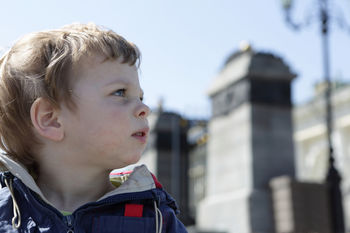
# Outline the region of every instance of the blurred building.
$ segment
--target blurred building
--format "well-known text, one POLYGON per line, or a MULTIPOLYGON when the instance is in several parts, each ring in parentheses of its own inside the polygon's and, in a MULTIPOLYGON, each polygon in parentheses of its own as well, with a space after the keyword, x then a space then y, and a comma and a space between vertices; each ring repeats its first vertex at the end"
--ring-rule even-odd
MULTIPOLYGON (((313 99, 306 103, 295 107, 293 112, 294 124, 294 137, 296 149, 296 165, 298 179, 308 182, 322 183, 326 177, 328 166, 328 145, 326 133, 325 116, 326 116, 324 95, 325 85, 321 83, 315 86, 315 94, 313 99)), ((340 82, 334 82, 332 86, 333 92, 332 100, 333 112, 333 134, 331 135, 334 146, 334 154, 336 162, 336 166, 342 177, 342 185, 343 205, 345 217, 346 228, 346 232, 350 232, 350 141, 350 85, 340 82)))
MULTIPOLYGON (((239 233, 262 232, 290 233, 297 232, 331 232, 331 225, 329 213, 328 189, 324 182, 328 164, 323 91, 323 86, 319 85, 314 99, 302 105, 292 108, 290 83, 295 76, 281 58, 269 53, 256 52, 249 47, 232 54, 225 63, 223 69, 213 81, 209 91, 212 103, 212 118, 206 120, 186 119, 175 113, 162 111, 161 107, 150 116, 151 135, 149 144, 140 163, 146 163, 151 171, 155 173, 166 188, 177 200, 181 210, 180 219, 187 225, 196 225, 189 228, 189 232, 205 233, 214 232, 239 233)), ((333 97, 335 128, 333 136, 337 165, 343 177, 343 192, 347 222, 349 223, 350 197, 350 142, 350 86, 335 84, 333 97)))
POLYGON ((197 213, 197 209, 200 202, 205 196, 206 192, 206 181, 207 157, 207 142, 208 138, 207 125, 208 122, 205 120, 191 120, 191 126, 188 132, 188 140, 190 148, 189 155, 189 168, 188 172, 189 178, 189 212, 191 217, 195 220, 197 213))

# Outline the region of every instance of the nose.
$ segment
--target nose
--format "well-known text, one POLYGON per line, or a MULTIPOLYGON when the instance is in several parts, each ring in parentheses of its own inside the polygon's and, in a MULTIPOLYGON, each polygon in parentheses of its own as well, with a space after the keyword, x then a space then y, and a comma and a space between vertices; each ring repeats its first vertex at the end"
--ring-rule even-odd
POLYGON ((143 118, 143 119, 147 118, 150 112, 150 108, 146 105, 147 104, 141 103, 138 107, 136 111, 135 112, 135 116, 138 118, 143 118))

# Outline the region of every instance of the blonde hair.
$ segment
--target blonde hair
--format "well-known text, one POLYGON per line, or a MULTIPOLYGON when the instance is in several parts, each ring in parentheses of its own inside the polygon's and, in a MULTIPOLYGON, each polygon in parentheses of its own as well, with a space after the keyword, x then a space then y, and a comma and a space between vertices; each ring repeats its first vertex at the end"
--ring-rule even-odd
POLYGON ((136 46, 114 32, 95 25, 91 23, 89 24, 73 24, 65 26, 60 29, 56 30, 45 31, 29 34, 18 41, 0 60, 0 148, 11 158, 21 163, 29 170, 33 172, 37 165, 34 158, 33 151, 34 147, 40 145, 39 139, 35 137, 30 116, 30 110, 31 106, 36 99, 40 97, 44 98, 52 103, 55 107, 59 108, 59 104, 63 101, 73 109, 74 103, 71 97, 70 92, 71 87, 74 83, 74 78, 69 75, 73 68, 78 66, 83 57, 90 56, 102 55, 109 59, 116 59, 121 58, 123 63, 131 65, 139 64, 140 58, 140 53, 136 46))

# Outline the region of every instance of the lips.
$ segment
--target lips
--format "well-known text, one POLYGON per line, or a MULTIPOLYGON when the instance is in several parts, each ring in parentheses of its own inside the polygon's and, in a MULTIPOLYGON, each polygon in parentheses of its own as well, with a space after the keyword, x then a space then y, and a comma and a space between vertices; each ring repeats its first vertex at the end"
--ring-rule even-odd
POLYGON ((144 136, 147 134, 144 132, 138 132, 136 133, 135 133, 131 136, 144 136))
POLYGON ((138 140, 142 143, 146 143, 147 139, 148 131, 149 133, 149 128, 145 128, 140 130, 139 130, 132 134, 131 136, 138 140))

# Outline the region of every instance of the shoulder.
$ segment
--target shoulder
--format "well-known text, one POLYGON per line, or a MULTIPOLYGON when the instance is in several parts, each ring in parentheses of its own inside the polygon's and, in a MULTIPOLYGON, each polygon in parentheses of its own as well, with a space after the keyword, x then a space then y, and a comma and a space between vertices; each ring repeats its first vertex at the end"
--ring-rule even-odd
POLYGON ((8 205, 13 202, 11 202, 11 195, 10 191, 6 185, 4 180, 5 180, 4 176, 5 177, 4 173, 0 173, 0 209, 5 206, 9 206, 8 205))
POLYGON ((2 177, 4 177, 4 173, 0 173, 0 209, 3 206, 8 204, 11 200, 11 195, 9 190, 6 186, 4 181, 3 183, 4 178, 2 177))
POLYGON ((9 189, 7 187, 4 187, 0 188, 0 208, 3 208, 1 207, 6 206, 11 203, 11 197, 9 189))
POLYGON ((176 217, 179 213, 179 211, 177 205, 175 201, 168 193, 163 190, 162 194, 165 198, 160 204, 159 210, 162 212, 163 225, 165 229, 165 232, 170 233, 187 233, 187 231, 185 227, 181 221, 176 217))
POLYGON ((163 223, 164 229, 165 227, 165 232, 170 233, 187 233, 187 231, 185 227, 181 221, 177 218, 177 216, 180 212, 177 204, 174 198, 162 188, 157 188, 153 191, 155 192, 157 197, 158 197, 158 201, 159 209, 162 215, 163 223))
POLYGON ((0 225, 0 229, 2 229, 6 226, 2 226, 7 222, 11 228, 12 229, 11 221, 10 221, 12 217, 12 201, 10 192, 8 188, 2 186, 0 189, 0 223, 3 225, 0 225))
POLYGON ((171 211, 175 213, 176 215, 180 212, 177 204, 174 198, 167 192, 162 188, 157 188, 153 190, 155 191, 154 192, 158 200, 157 200, 159 204, 160 208, 161 208, 167 211, 171 211))

